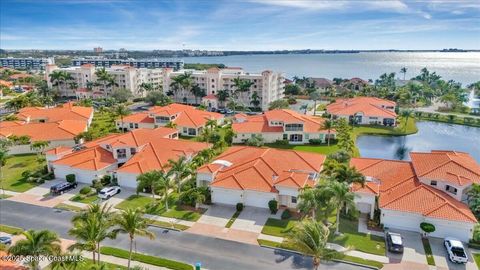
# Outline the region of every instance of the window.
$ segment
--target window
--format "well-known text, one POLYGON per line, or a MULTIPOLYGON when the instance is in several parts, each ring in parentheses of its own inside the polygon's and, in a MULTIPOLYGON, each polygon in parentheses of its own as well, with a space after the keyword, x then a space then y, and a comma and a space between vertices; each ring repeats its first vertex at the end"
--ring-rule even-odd
POLYGON ((135 127, 136 129, 140 127, 139 126, 138 123, 135 123, 135 127))
POLYGON ((283 140, 288 140, 288 134, 283 134, 283 140))
POLYGON ((449 185, 446 185, 445 189, 449 192, 456 195, 457 194, 457 190, 456 188, 449 185))
POLYGON ((136 153, 136 148, 130 148, 131 155, 137 154, 136 153))
POLYGON ((126 158, 126 149, 117 149, 117 158, 121 159, 126 158))
POLYGON ((192 135, 192 136, 196 135, 196 129, 192 128, 188 128, 188 135, 192 135))
POLYGON ((130 123, 129 126, 131 129, 134 127, 133 123, 130 123))
POLYGON ((291 203, 295 203, 296 205, 297 201, 297 197, 293 196, 291 198, 291 203))
POLYGON ((302 131, 303 129, 303 124, 286 124, 285 126, 285 130, 288 131, 302 131))
POLYGON ((308 140, 309 140, 309 134, 305 134, 305 139, 308 140))
POLYGON ((430 184, 432 186, 437 186, 437 181, 433 180, 432 180, 430 184))
POLYGON ((184 127, 183 129, 183 133, 188 133, 188 128, 184 127))

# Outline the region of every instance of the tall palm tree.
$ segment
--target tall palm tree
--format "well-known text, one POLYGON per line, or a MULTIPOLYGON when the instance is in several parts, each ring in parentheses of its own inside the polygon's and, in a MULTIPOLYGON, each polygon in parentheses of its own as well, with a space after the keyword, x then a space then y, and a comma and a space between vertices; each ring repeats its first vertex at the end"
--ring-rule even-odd
POLYGON ((61 83, 63 80, 64 75, 62 71, 58 70, 54 70, 50 75, 49 73, 50 81, 53 85, 54 86, 56 86, 58 91, 59 91, 59 87, 61 83))
POLYGON ((256 108, 258 108, 260 104, 260 102, 258 94, 255 90, 252 94, 251 99, 251 100, 250 104, 254 106, 256 108))
POLYGON ((209 128, 212 132, 213 132, 215 128, 216 128, 218 124, 217 120, 213 119, 208 119, 206 123, 205 122, 205 127, 209 128))
POLYGON ((186 156, 180 156, 176 161, 171 159, 168 162, 168 163, 170 167, 169 173, 173 175, 177 184, 177 192, 180 193, 181 185, 184 176, 188 175, 187 176, 192 174, 193 172, 190 167, 189 161, 188 160, 186 156))
POLYGON ((340 220, 340 213, 343 208, 351 209, 355 209, 355 204, 354 200, 355 196, 354 193, 350 192, 349 186, 345 183, 334 181, 330 181, 326 186, 326 191, 330 196, 330 201, 331 205, 336 206, 337 210, 336 217, 336 227, 335 234, 339 234, 340 220))
POLYGON ((327 137, 327 145, 330 146, 331 132, 331 131, 334 126, 334 122, 332 120, 326 119, 323 124, 321 129, 327 129, 328 132, 327 137))
POLYGON ((168 201, 169 197, 169 192, 170 188, 172 188, 171 174, 169 172, 167 173, 163 171, 159 171, 158 176, 159 176, 158 183, 158 188, 163 190, 165 208, 167 212, 169 209, 168 201))
MULTIPOLYGON (((238 99, 238 94, 240 94, 242 103, 243 103, 244 99, 244 93, 248 93, 250 90, 251 86, 255 85, 253 84, 255 83, 247 79, 242 79, 238 77, 233 79, 234 87, 235 87, 234 96, 236 96, 238 99)), ((244 106, 246 105, 244 104, 243 104, 244 106)))
POLYGON ((318 209, 319 205, 319 189, 307 187, 302 189, 298 197, 299 201, 297 208, 303 213, 310 214, 312 218, 316 218, 316 210, 318 209))
POLYGON ((405 131, 407 129, 408 123, 409 118, 413 116, 413 111, 409 109, 405 109, 407 110, 403 110, 400 112, 400 116, 405 119, 404 130, 405 131))
POLYGON ((365 183, 365 176, 359 172, 357 171, 355 167, 351 167, 347 164, 338 164, 334 169, 332 177, 333 177, 333 179, 339 182, 349 184, 354 183, 358 183, 362 185, 365 183))
POLYGON ((121 118, 121 121, 122 131, 126 130, 124 128, 124 117, 130 114, 130 111, 125 105, 121 104, 116 106, 114 112, 116 116, 121 118))
POLYGON ((329 228, 324 225, 323 223, 315 221, 314 219, 306 219, 301 222, 287 235, 286 239, 286 243, 297 247, 300 252, 304 255, 308 256, 312 256, 314 269, 318 269, 322 259, 331 259, 335 252, 327 248, 327 242, 329 234, 329 228))
POLYGON ((89 205, 87 209, 80 212, 72 218, 73 228, 69 230, 69 234, 75 237, 79 240, 68 249, 72 250, 79 249, 93 252, 92 253, 93 262, 95 263, 95 254, 97 254, 97 261, 100 262, 100 243, 107 238, 112 239, 116 238, 116 233, 111 230, 114 223, 114 214, 110 205, 105 204, 101 205, 97 203, 89 205))
POLYGON ((144 91, 148 93, 149 92, 150 92, 154 90, 154 87, 152 83, 141 83, 139 86, 139 91, 142 95, 144 92, 144 91))
POLYGON ((315 90, 309 93, 309 98, 314 101, 314 111, 313 115, 316 115, 317 103, 317 102, 320 98, 321 97, 321 93, 315 88, 315 90))
POLYGON ((198 84, 194 83, 190 90, 191 92, 194 96, 195 100, 195 104, 198 104, 198 99, 199 97, 203 97, 207 94, 206 93, 205 89, 201 88, 198 84))
POLYGON ((225 103, 230 96, 229 91, 227 90, 219 90, 216 95, 216 96, 222 107, 226 106, 225 105, 225 103))
MULTIPOLYGON (((16 242, 14 245, 9 248, 8 252, 14 255, 33 256, 43 256, 54 255, 60 253, 61 248, 60 244, 60 240, 56 233, 46 230, 34 231, 36 230, 29 230, 22 233, 25 238, 16 242)), ((38 260, 31 260, 29 263, 32 269, 36 270, 40 269, 38 260)))
POLYGON ((128 260, 127 269, 130 269, 133 245, 136 236, 144 236, 154 239, 155 235, 151 232, 147 230, 148 225, 147 221, 143 216, 143 212, 139 209, 128 209, 126 210, 122 210, 115 220, 115 224, 119 227, 113 232, 128 234, 130 242, 129 249, 129 256, 128 260))
POLYGON ((110 85, 113 79, 112 78, 113 76, 109 74, 107 70, 104 68, 100 68, 95 71, 95 74, 97 78, 96 80, 98 83, 98 84, 102 85, 103 92, 104 90, 105 92, 108 85, 109 83, 110 85))

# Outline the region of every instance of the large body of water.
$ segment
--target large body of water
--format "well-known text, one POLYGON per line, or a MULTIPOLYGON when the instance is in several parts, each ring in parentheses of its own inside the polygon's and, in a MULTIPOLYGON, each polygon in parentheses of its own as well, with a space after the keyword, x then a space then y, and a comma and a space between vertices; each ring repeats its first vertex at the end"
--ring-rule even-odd
POLYGON ((458 52, 454 53, 430 52, 389 52, 375 53, 334 54, 289 54, 267 55, 244 55, 209 57, 190 57, 184 58, 186 63, 220 63, 230 66, 241 67, 250 72, 259 72, 267 69, 284 72, 288 78, 295 76, 306 76, 332 78, 337 77, 346 78, 359 77, 365 79, 375 79, 385 72, 396 72, 399 79, 404 77, 399 72, 402 67, 408 67, 406 78, 411 78, 418 74, 422 68, 426 67, 440 75, 447 80, 451 79, 465 84, 469 84, 480 80, 480 52, 458 52))
POLYGON ((417 122, 418 133, 412 135, 395 137, 389 136, 385 136, 363 135, 358 137, 356 143, 360 151, 361 157, 392 159, 402 159, 409 160, 408 152, 413 151, 420 151, 427 152, 431 150, 453 150, 467 152, 475 158, 480 164, 480 128, 426 121, 417 122))

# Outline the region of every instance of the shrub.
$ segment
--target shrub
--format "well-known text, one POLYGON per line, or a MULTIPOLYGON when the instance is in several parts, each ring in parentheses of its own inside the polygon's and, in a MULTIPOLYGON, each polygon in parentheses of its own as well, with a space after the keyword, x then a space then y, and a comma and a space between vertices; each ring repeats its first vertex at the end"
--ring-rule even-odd
POLYGON ((40 184, 44 184, 45 182, 46 181, 42 178, 36 178, 36 183, 40 184))
POLYGON ((286 219, 290 219, 292 216, 292 215, 289 209, 287 209, 282 213, 281 218, 281 219, 286 220, 286 219))
POLYGON ((92 190, 92 188, 88 186, 86 186, 82 188, 79 192, 80 194, 85 195, 90 194, 92 190))
POLYGON ((111 181, 111 178, 113 178, 109 175, 104 175, 100 180, 103 186, 105 186, 110 185, 111 181))
POLYGON ((101 191, 101 189, 105 188, 104 187, 101 182, 102 181, 94 179, 93 181, 92 179, 92 183, 91 187, 95 189, 97 193, 101 191))
POLYGON ((313 145, 318 145, 323 144, 323 140, 321 139, 311 139, 310 138, 309 143, 313 145))
POLYGON ((243 203, 238 203, 237 202, 236 207, 237 212, 241 212, 242 211, 244 207, 243 203))
POLYGON ((32 174, 33 173, 29 170, 26 170, 22 172, 21 175, 23 178, 29 178, 32 174))
POLYGON ((53 172, 49 172, 51 173, 48 173, 45 175, 43 177, 44 180, 53 180, 55 177, 53 172))
POLYGON ((76 182, 76 178, 74 174, 70 174, 66 175, 66 181, 70 183, 74 183, 76 182))
POLYGON ((287 140, 277 140, 276 139, 275 144, 282 145, 288 145, 289 143, 289 141, 287 140))
POLYGON ((434 232, 436 228, 435 227, 433 224, 425 222, 422 222, 420 225, 420 227, 424 232, 428 234, 429 233, 430 233, 434 232))
POLYGON ((275 200, 271 200, 268 202, 268 206, 272 214, 276 214, 278 210, 278 202, 275 200))
POLYGON ((134 97, 133 102, 141 102, 145 101, 145 98, 141 97, 143 98, 135 98, 134 97))

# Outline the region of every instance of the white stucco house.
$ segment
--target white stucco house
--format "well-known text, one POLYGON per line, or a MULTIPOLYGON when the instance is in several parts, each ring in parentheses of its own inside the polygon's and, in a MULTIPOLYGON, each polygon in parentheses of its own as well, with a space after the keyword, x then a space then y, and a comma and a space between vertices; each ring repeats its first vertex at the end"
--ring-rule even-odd
POLYGON ((380 221, 385 227, 420 232, 420 223, 425 222, 433 224, 437 229, 430 236, 443 238, 449 236, 454 237, 466 242, 472 237, 473 227, 477 224, 477 220, 466 203, 466 193, 473 183, 480 183, 480 166, 471 156, 466 153, 450 151, 433 151, 429 153, 411 152, 411 161, 404 161, 363 158, 352 158, 351 165, 368 178, 365 186, 356 185, 352 186, 353 191, 357 194, 356 203, 358 210, 363 213, 368 214, 372 219, 376 208, 380 210, 380 221))
POLYGON ((327 113, 331 115, 333 119, 345 119, 350 122, 353 122, 360 125, 376 125, 395 126, 397 114, 395 113, 396 103, 392 101, 373 97, 354 97, 356 98, 344 99, 338 99, 333 103, 329 104, 326 108, 327 113))
POLYGON ((325 156, 319 154, 286 150, 240 146, 233 146, 209 164, 200 167, 197 172, 197 186, 209 186, 212 194, 212 203, 235 205, 239 203, 249 206, 268 208, 269 200, 276 200, 279 206, 284 206, 290 208, 296 208, 299 190, 308 186, 313 187, 322 168, 325 156))

